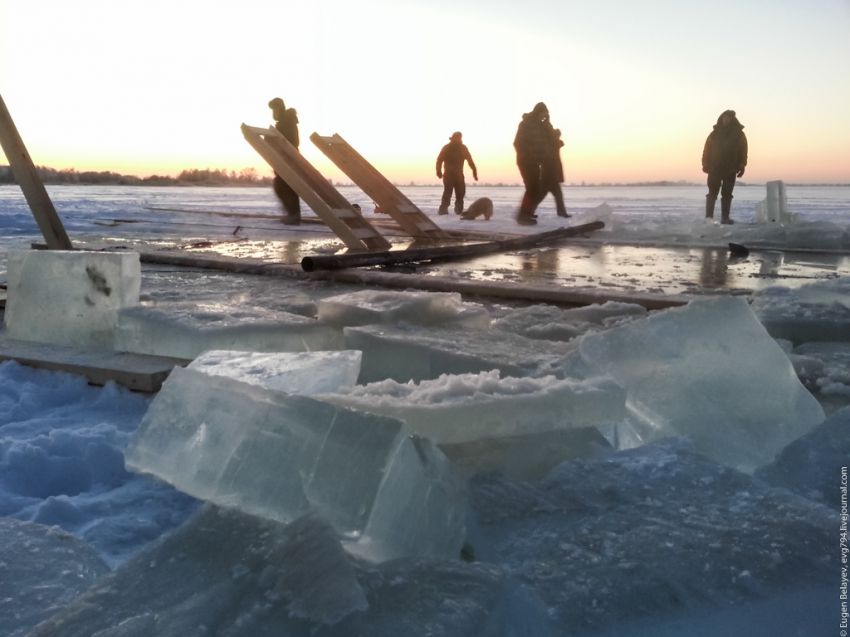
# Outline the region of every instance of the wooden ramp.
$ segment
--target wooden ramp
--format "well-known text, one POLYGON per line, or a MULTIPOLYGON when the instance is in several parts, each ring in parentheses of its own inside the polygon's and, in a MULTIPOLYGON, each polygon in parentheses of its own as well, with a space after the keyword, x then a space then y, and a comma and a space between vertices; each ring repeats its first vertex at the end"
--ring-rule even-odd
POLYGON ((382 211, 390 215, 406 233, 417 239, 444 240, 448 238, 447 234, 416 206, 373 166, 344 140, 340 135, 324 136, 313 133, 309 139, 321 150, 359 187, 378 204, 382 211))
POLYGON ((166 357, 117 352, 86 350, 65 346, 14 340, 0 337, 0 361, 13 360, 23 365, 54 371, 61 371, 85 376, 91 384, 102 385, 111 380, 130 389, 143 392, 156 392, 175 366, 186 366, 189 360, 166 357))
POLYGON ((299 152, 282 134, 273 127, 267 129, 254 127, 242 124, 241 128, 245 138, 282 179, 290 185, 323 222, 335 232, 351 251, 381 251, 389 249, 390 244, 299 152))

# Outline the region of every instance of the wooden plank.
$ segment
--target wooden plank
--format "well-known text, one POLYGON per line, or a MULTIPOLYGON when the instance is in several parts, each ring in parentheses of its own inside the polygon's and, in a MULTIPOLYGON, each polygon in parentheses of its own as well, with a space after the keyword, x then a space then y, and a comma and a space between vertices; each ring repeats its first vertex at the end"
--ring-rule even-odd
POLYGON ((310 207, 340 238, 351 251, 387 250, 391 244, 355 210, 349 202, 274 128, 263 129, 242 124, 242 131, 246 139, 269 164, 299 195, 310 207), (351 227, 368 228, 367 231, 355 233, 351 227), (346 215, 341 218, 335 211, 341 209, 346 210, 346 215))
POLYGON ((0 361, 12 360, 27 366, 54 371, 60 371, 85 376, 91 384, 102 385, 109 381, 113 381, 132 390, 143 392, 156 392, 175 366, 186 366, 190 361, 184 359, 119 352, 86 350, 65 346, 14 340, 3 337, 0 341, 0 361))
POLYGON ((390 215, 404 231, 414 238, 424 238, 436 240, 444 240, 448 238, 445 232, 417 207, 372 165, 339 135, 323 136, 313 133, 310 140, 371 198, 378 204, 382 211, 390 215))
POLYGON ((10 164, 15 180, 20 186, 49 249, 72 250, 72 244, 38 174, 1 96, 0 97, 0 144, 10 164))
POLYGON ((302 259, 301 264, 304 271, 310 272, 322 269, 333 270, 364 266, 383 265, 428 261, 428 262, 456 260, 511 250, 527 249, 603 228, 605 223, 599 221, 516 238, 457 246, 444 246, 381 252, 364 254, 307 256, 302 259))

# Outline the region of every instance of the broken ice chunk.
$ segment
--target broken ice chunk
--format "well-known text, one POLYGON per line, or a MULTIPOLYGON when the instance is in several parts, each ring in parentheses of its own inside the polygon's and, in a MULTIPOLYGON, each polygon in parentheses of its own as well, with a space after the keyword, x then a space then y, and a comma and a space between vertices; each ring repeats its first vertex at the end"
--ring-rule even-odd
POLYGON ((30 634, 37 636, 89 637, 93 635, 152 636, 293 634, 297 625, 309 622, 312 629, 336 624, 352 613, 369 609, 365 593, 358 582, 350 559, 343 551, 333 529, 316 514, 305 515, 288 526, 235 511, 207 505, 188 522, 126 564, 99 580, 82 598, 72 601, 30 634), (123 591, 136 591, 133 595, 119 594, 123 591))
POLYGON ((456 556, 463 539, 465 497, 462 483, 453 476, 447 459, 428 441, 412 437, 400 421, 341 408, 306 397, 267 390, 221 376, 211 376, 195 370, 177 368, 152 403, 125 455, 128 469, 153 474, 189 494, 214 503, 287 523, 313 509, 322 514, 359 554, 378 561, 407 554, 456 556), (407 507, 428 509, 432 515, 426 523, 414 525, 396 516, 403 516, 407 507))
POLYGON ((584 307, 565 309, 549 305, 539 304, 513 310, 493 322, 493 328, 515 333, 529 338, 567 341, 588 331, 595 331, 602 327, 612 327, 614 324, 645 316, 647 311, 644 307, 635 304, 610 301, 601 304, 594 304, 584 307))
POLYGON ((361 352, 353 350, 310 352, 283 352, 267 353, 212 350, 197 357, 188 367, 207 374, 227 377, 268 389, 303 395, 311 395, 324 392, 332 392, 355 384, 360 370, 361 352))
POLYGON ((360 290, 323 299, 317 302, 319 320, 332 324, 350 326, 374 324, 390 324, 402 322, 426 325, 440 325, 451 324, 457 326, 485 328, 490 324, 489 314, 483 306, 472 303, 464 303, 459 293, 442 293, 419 291, 374 290, 360 290))
POLYGON ((608 374, 627 389, 627 406, 653 437, 686 436, 694 442, 698 451, 720 462, 749 471, 772 460, 775 454, 789 442, 802 435, 824 419, 823 409, 799 381, 787 356, 759 322, 744 299, 728 297, 695 301, 684 307, 658 312, 643 320, 582 337, 578 346, 582 358, 599 372, 608 374))
POLYGON ((476 374, 442 375, 437 379, 403 384, 390 380, 354 387, 320 397, 332 403, 403 420, 417 433, 439 444, 468 442, 480 439, 598 426, 621 421, 626 415, 624 389, 608 378, 595 378, 582 381, 556 378, 552 376, 536 378, 501 378, 498 369, 476 374))

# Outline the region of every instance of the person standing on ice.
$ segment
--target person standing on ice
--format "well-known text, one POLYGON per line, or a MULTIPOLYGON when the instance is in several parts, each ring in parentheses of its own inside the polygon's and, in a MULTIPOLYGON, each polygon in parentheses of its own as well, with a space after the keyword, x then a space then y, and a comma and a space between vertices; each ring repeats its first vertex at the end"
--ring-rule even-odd
POLYGON ((436 176, 443 179, 444 188, 438 214, 443 215, 447 213, 453 191, 455 196, 455 205, 454 209, 456 214, 460 214, 464 211, 465 182, 463 170, 464 162, 468 162, 472 172, 474 180, 478 180, 477 169, 468 149, 462 142, 462 132, 454 132, 449 139, 449 143, 443 146, 436 160, 436 176))
POLYGON ((564 143, 561 138, 561 131, 553 127, 550 122, 552 145, 552 153, 549 160, 544 161, 543 166, 543 181, 546 194, 551 193, 555 199, 557 215, 563 217, 570 217, 566 210, 561 185, 564 181, 564 174, 563 167, 560 156, 560 150, 564 143))
POLYGON ((738 120, 734 110, 725 110, 720 116, 706 140, 702 156, 702 170, 708 175, 707 180, 708 190, 705 213, 706 218, 713 218, 716 199, 719 193, 721 197, 721 224, 734 224, 730 217, 732 193, 737 178, 743 177, 747 163, 748 146, 747 139, 743 131, 743 126, 738 120))
MULTIPOLYGON (((300 144, 297 112, 292 108, 286 108, 284 101, 277 96, 268 103, 275 121, 275 127, 297 150, 300 144)), ((273 189, 283 206, 285 215, 281 222, 288 225, 299 225, 301 220, 300 207, 300 200, 298 195, 291 186, 275 173, 273 183, 273 189)))
POLYGON ((523 115, 514 140, 518 166, 525 188, 516 221, 522 225, 536 225, 535 210, 549 190, 549 186, 554 174, 554 148, 553 128, 550 122, 548 107, 542 102, 538 102, 530 112, 523 115))

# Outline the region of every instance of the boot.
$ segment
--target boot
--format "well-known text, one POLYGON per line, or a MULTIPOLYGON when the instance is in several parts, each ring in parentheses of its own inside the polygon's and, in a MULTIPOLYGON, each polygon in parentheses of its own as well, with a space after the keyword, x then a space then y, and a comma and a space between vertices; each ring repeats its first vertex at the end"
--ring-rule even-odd
POLYGON ((731 198, 721 198, 721 224, 725 224, 729 225, 734 223, 734 221, 730 219, 731 202, 732 202, 731 198))
POLYGON ((713 219, 714 210, 716 201, 716 199, 709 196, 706 197, 705 212, 705 219, 713 219))

